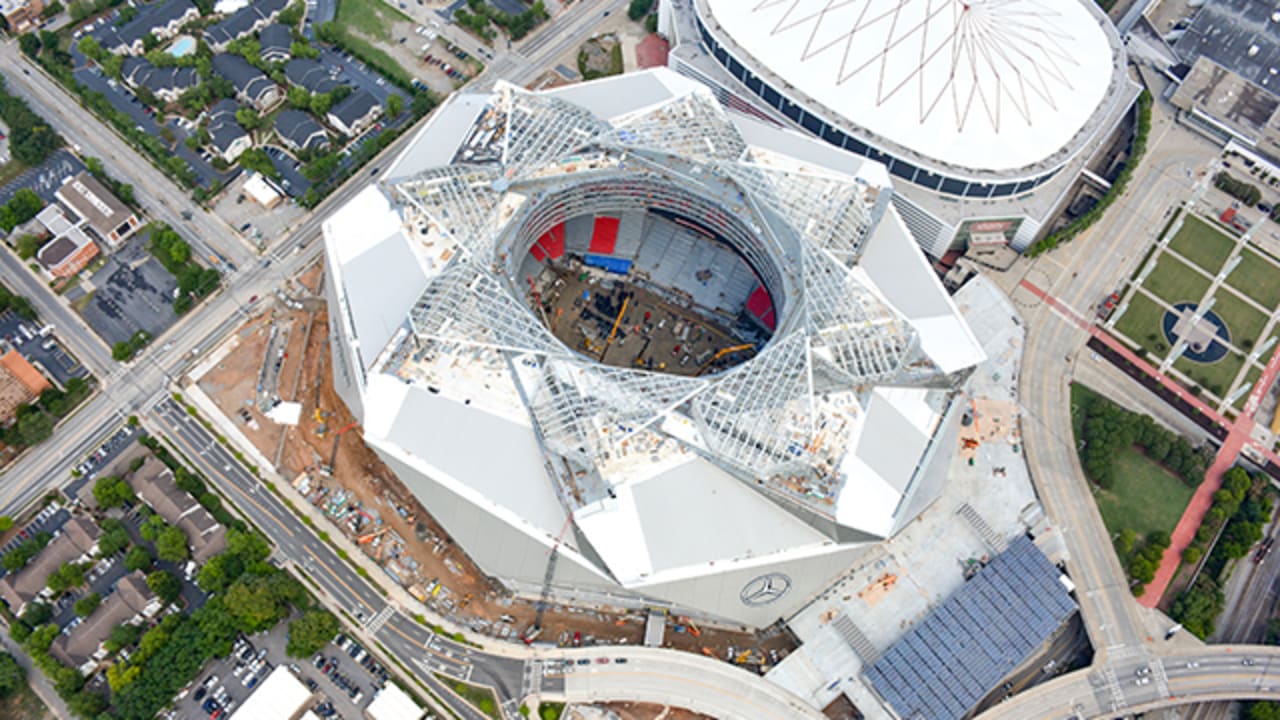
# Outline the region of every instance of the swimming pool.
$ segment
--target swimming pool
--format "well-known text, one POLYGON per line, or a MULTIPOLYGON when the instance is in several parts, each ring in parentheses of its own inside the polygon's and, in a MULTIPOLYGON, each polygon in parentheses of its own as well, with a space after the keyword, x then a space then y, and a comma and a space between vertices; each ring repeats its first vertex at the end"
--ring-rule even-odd
POLYGON ((167 51, 172 57, 181 57, 189 55, 195 51, 197 45, 194 37, 187 35, 183 35, 176 38, 170 46, 167 51))

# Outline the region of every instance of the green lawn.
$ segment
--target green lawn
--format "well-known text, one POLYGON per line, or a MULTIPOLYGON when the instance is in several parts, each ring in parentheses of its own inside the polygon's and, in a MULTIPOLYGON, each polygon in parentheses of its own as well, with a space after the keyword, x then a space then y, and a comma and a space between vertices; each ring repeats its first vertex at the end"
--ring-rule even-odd
POLYGON ((1245 249, 1241 254, 1242 260, 1226 279, 1228 284, 1244 293, 1266 308, 1275 308, 1280 306, 1280 282, 1276 282, 1280 274, 1280 268, 1264 256, 1251 249, 1245 249))
POLYGON ((412 22, 408 16, 381 0, 339 0, 336 19, 339 26, 346 30, 354 30, 370 38, 390 42, 391 38, 390 27, 398 22, 412 22))
POLYGON ((1214 275, 1221 269, 1229 256, 1235 244, 1232 238, 1197 217, 1187 215, 1182 226, 1170 242, 1169 246, 1192 262, 1214 275))
POLYGON ((444 683, 460 697, 468 702, 483 714, 495 720, 501 720, 502 714, 500 713, 496 695, 490 689, 463 682, 436 672, 436 677, 444 683))
POLYGON ((1229 290, 1219 289, 1215 295, 1215 301, 1212 311, 1217 313, 1227 324, 1232 343, 1246 352, 1252 349, 1262 333, 1267 321, 1267 316, 1229 290))
MULTIPOLYGON (((1100 490, 1095 493, 1095 499, 1110 534, 1114 536, 1127 527, 1142 536, 1152 531, 1172 532, 1195 490, 1180 479, 1148 459, 1139 450, 1132 448, 1119 454, 1114 464, 1116 484, 1112 490, 1100 490)), ((1083 417, 1079 410, 1090 398, 1101 396, 1078 383, 1072 383, 1071 392, 1073 428, 1078 441, 1083 417)))
POLYGON ((1174 362, 1174 367, 1190 377, 1207 391, 1219 396, 1225 395, 1239 370, 1243 367, 1245 358, 1238 353, 1230 352, 1223 359, 1211 364, 1204 364, 1193 361, 1184 356, 1174 362))
POLYGON ((1211 284, 1210 280, 1185 263, 1168 254, 1162 254, 1158 257, 1156 266, 1143 283, 1143 287, 1172 305, 1180 302, 1199 303, 1211 284))
POLYGON ((1116 322, 1115 329, 1144 348, 1153 355, 1163 357, 1169 348, 1164 339, 1161 322, 1166 310, 1153 300, 1140 292, 1133 295, 1125 312, 1116 322))
POLYGON ((1099 490, 1094 497, 1110 534, 1114 535, 1126 528, 1132 529, 1141 537, 1152 531, 1172 532, 1195 490, 1177 477, 1149 459, 1137 449, 1132 448, 1118 454, 1114 464, 1116 486, 1111 490, 1099 490))

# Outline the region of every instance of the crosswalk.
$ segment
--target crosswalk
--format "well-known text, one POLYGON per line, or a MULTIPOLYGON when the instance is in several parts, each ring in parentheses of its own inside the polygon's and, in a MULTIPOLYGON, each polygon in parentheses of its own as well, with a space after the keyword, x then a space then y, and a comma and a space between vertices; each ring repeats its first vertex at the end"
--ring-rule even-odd
POLYGON ((396 613, 395 607, 388 605, 382 608, 378 613, 368 619, 364 624, 365 629, 372 635, 376 635, 382 628, 396 613))

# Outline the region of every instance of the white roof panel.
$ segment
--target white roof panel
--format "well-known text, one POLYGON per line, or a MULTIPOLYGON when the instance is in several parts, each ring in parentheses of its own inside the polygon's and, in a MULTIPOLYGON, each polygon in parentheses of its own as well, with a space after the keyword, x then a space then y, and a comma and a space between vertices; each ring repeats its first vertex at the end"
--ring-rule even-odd
POLYGON ((395 406, 371 408, 366 415, 389 423, 370 427, 429 466, 433 477, 447 476, 496 505, 503 507, 541 530, 554 536, 561 530, 566 516, 547 474, 545 459, 531 427, 415 386, 411 386, 385 375, 376 375, 369 378, 369 396, 389 401, 395 406))
POLYGON ((919 248, 911 237, 896 210, 891 205, 865 244, 860 266, 873 281, 878 291, 898 310, 904 314, 918 332, 923 351, 946 373, 975 365, 986 358, 981 346, 919 248))
POLYGON ((378 692, 374 699, 365 710, 370 720, 420 720, 424 711, 407 693, 394 683, 388 683, 384 689, 378 692))
POLYGON ((704 0, 726 35, 777 77, 864 130, 939 161, 966 168, 994 171, 1024 168, 1052 157, 1084 127, 1102 102, 1112 77, 1113 51, 1102 27, 1080 0, 790 0, 786 2, 744 2, 740 0, 704 0))
POLYGON ((229 720, 290 720, 311 697, 311 693, 295 675, 285 666, 277 666, 267 678, 262 681, 241 707, 230 716, 229 720))

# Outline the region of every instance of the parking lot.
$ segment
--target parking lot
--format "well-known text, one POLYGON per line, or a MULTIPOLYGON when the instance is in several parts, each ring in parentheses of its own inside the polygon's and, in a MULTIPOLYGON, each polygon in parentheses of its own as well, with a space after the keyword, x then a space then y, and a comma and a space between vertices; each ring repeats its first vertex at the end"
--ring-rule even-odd
POLYGON ((0 189, 0 204, 6 204, 20 188, 28 188, 34 191, 48 204, 55 201, 55 193, 65 179, 85 170, 83 163, 65 148, 52 153, 41 165, 27 169, 13 180, 0 189))
MULTIPOLYGON (((135 96, 118 82, 105 77, 99 67, 91 65, 74 43, 70 49, 73 60, 73 75, 76 80, 93 91, 103 94, 115 109, 126 114, 139 127, 148 134, 159 137, 162 125, 135 96)), ((174 119, 165 123, 175 139, 171 152, 187 162, 201 186, 208 187, 218 181, 223 181, 238 172, 238 168, 233 168, 224 173, 219 172, 197 152, 187 148, 183 142, 190 133, 174 119)))
POLYGON ((363 717, 362 709, 371 702, 375 689, 386 683, 387 672, 359 646, 347 640, 344 649, 332 643, 313 659, 290 659, 285 652, 288 622, 282 622, 267 633, 238 639, 232 653, 227 658, 211 662, 205 667, 187 696, 179 700, 169 717, 173 720, 193 720, 210 717, 215 714, 220 718, 233 713, 253 692, 259 683, 278 665, 286 666, 314 693, 308 707, 328 720, 358 720, 363 717))
POLYGON ((59 385, 63 385, 73 377, 85 378, 89 374, 87 369, 74 357, 64 350, 53 334, 40 335, 40 325, 25 320, 11 311, 7 310, 0 314, 0 335, 13 345, 22 355, 45 371, 59 385))
POLYGON ((219 196, 212 210, 231 227, 254 243, 267 243, 286 234, 287 230, 306 215, 305 209, 294 203, 284 202, 269 211, 243 194, 243 186, 248 177, 246 172, 228 187, 228 190, 219 196))
POLYGON ((176 320, 172 307, 177 284, 175 278, 144 249, 149 241, 149 233, 141 232, 132 238, 119 250, 108 258, 102 268, 93 274, 90 283, 96 292, 81 312, 86 322, 109 345, 126 341, 141 329, 155 338, 176 320))
MULTIPOLYGON (((71 515, 60 503, 55 501, 42 509, 35 517, 0 548, 0 557, 6 554, 28 539, 41 532, 55 533, 70 519, 71 515)), ((0 578, 8 573, 0 566, 0 578)))

